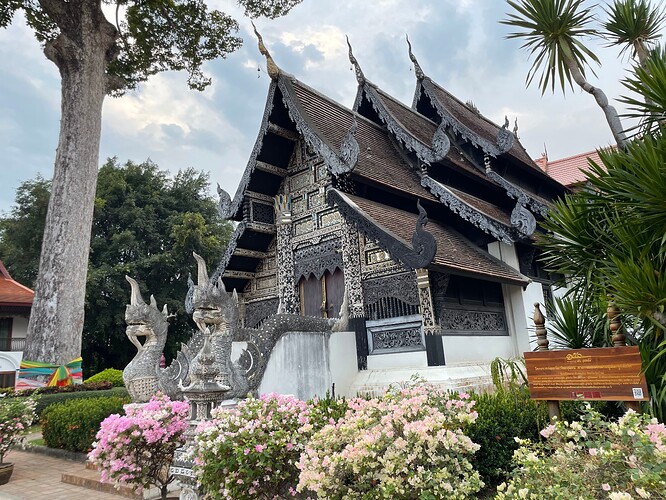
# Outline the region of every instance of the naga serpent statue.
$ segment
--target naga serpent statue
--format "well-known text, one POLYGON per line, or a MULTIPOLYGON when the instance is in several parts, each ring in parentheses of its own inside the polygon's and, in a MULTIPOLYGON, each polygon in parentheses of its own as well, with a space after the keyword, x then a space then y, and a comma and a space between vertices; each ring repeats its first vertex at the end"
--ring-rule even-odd
POLYGON ((141 298, 136 280, 127 278, 132 285, 132 298, 126 314, 128 339, 137 346, 138 354, 123 371, 123 378, 134 403, 146 401, 159 390, 173 399, 183 399, 183 387, 190 383, 189 373, 193 362, 204 344, 204 331, 210 332, 210 340, 217 374, 215 381, 230 388, 224 399, 241 398, 258 391, 272 351, 278 340, 287 332, 316 332, 327 333, 346 330, 348 321, 348 301, 346 292, 338 319, 330 319, 278 313, 268 318, 257 328, 245 328, 240 326, 238 297, 235 290, 230 294, 226 290, 221 277, 209 279, 204 259, 194 253, 198 265, 197 284, 189 280, 190 285, 186 300, 186 311, 192 315, 197 328, 188 342, 182 346, 173 362, 166 369, 159 368, 159 361, 166 341, 167 321, 166 305, 163 313, 159 312, 152 297, 150 306, 146 305, 141 298), (239 342, 243 347, 237 363, 231 359, 232 342, 239 342), (142 346, 136 338, 140 335, 145 335, 147 339, 142 346))
POLYGON ((159 365, 163 349, 166 342, 168 324, 167 320, 168 316, 167 306, 160 312, 153 296, 150 297, 150 304, 146 304, 141 295, 138 283, 132 278, 125 276, 131 287, 131 294, 130 303, 126 307, 125 317, 127 324, 126 334, 129 339, 137 348, 138 352, 134 358, 123 371, 123 380, 133 402, 147 402, 159 390, 159 365), (146 338, 142 345, 139 339, 140 335, 146 338))

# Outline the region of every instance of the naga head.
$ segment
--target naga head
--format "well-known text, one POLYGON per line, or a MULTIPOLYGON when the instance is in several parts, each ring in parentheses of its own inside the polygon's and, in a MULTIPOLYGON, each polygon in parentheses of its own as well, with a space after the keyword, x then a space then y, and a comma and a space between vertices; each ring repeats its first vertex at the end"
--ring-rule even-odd
POLYGON ((147 340, 154 337, 160 337, 165 336, 168 325, 168 312, 166 304, 160 313, 155 298, 151 295, 150 300, 150 304, 146 304, 141 295, 138 283, 132 278, 126 275, 126 280, 131 284, 131 292, 130 303, 126 307, 125 318, 127 325, 127 334, 133 342, 139 336, 146 336, 147 340))
POLYGON ((191 299, 188 313, 192 311, 193 319, 202 332, 208 325, 220 325, 225 323, 234 327, 238 320, 238 298, 235 289, 231 296, 227 293, 221 277, 216 280, 209 279, 204 259, 197 254, 193 253, 198 265, 197 282, 196 286, 190 279, 190 288, 188 294, 188 303, 191 299))

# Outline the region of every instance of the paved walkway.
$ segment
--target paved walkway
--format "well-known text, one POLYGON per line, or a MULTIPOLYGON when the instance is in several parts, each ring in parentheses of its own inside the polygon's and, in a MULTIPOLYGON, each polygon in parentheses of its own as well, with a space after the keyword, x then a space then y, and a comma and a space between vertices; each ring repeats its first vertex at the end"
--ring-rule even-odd
POLYGON ((0 486, 0 500, 39 500, 43 499, 54 500, 123 500, 121 496, 90 490, 61 482, 61 473, 75 473, 85 469, 85 465, 80 462, 47 456, 42 454, 13 450, 4 459, 15 464, 14 472, 8 484, 0 486))

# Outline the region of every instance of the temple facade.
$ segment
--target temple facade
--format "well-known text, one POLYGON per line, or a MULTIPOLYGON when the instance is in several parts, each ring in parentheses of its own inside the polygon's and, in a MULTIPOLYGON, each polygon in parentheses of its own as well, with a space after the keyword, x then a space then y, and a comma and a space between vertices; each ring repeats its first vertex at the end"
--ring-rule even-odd
POLYGON ((337 317, 346 294, 350 319, 349 329, 354 331, 357 373, 354 389, 365 389, 392 370, 402 379, 407 372, 423 374, 437 366, 440 374, 459 370, 463 379, 497 356, 511 357, 530 349, 529 334, 533 304, 548 302, 552 283, 538 262, 534 239, 538 224, 552 200, 567 190, 543 172, 530 158, 507 121, 501 127, 482 116, 474 106, 463 103, 425 75, 409 48, 417 77, 412 106, 401 103, 368 79, 349 49, 359 86, 351 109, 331 99, 278 68, 259 39, 261 52, 266 56, 271 80, 260 130, 235 197, 219 189, 221 214, 239 223, 212 279, 222 276, 226 289, 239 292, 242 327, 255 328, 277 311, 320 317, 337 317))

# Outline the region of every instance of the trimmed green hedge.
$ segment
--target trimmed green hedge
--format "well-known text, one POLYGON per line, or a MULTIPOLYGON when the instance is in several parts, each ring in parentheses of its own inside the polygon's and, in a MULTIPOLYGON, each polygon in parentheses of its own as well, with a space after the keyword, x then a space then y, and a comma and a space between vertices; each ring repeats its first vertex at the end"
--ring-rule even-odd
POLYGON ((41 417, 42 435, 45 442, 48 447, 68 450, 76 452, 88 452, 91 448, 102 421, 110 415, 116 413, 123 414, 123 405, 129 402, 129 397, 114 396, 116 397, 101 397, 82 399, 76 399, 51 405, 43 411, 41 417))
POLYGON ((470 398, 476 401, 475 410, 479 413, 476 422, 467 429, 466 433, 473 441, 481 446, 471 461, 474 466, 479 472, 487 485, 494 485, 504 480, 511 469, 513 451, 519 447, 513 437, 536 440, 539 436, 539 431, 547 425, 549 420, 545 402, 530 400, 529 392, 526 388, 510 391, 500 391, 489 394, 472 394, 470 398))
POLYGON ((108 368, 88 378, 85 382, 87 383, 98 382, 102 382, 106 381, 112 383, 114 387, 124 387, 123 372, 120 370, 112 368, 108 368))
POLYGON ((93 391, 69 392, 64 392, 52 394, 44 394, 37 396, 37 406, 35 411, 40 418, 43 411, 49 406, 53 404, 60 403, 72 400, 87 399, 105 397, 128 397, 127 390, 123 387, 117 387, 112 389, 93 391))

